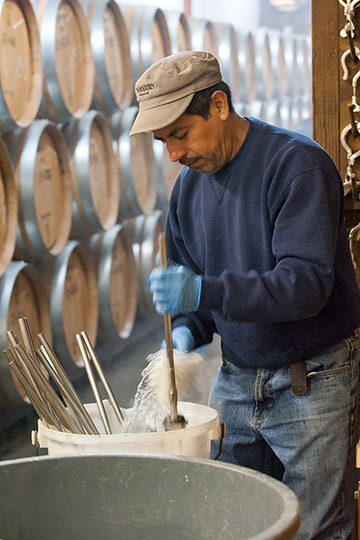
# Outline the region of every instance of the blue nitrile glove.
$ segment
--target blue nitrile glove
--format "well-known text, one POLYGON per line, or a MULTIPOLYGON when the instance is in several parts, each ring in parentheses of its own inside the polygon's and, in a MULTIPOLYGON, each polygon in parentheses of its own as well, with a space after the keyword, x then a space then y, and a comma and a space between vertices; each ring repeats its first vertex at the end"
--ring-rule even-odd
MULTIPOLYGON (((184 325, 180 325, 172 330, 172 340, 173 348, 181 352, 186 353, 191 352, 194 347, 195 340, 189 328, 184 325)), ((161 344, 161 349, 166 349, 166 342, 164 339, 161 344)))
POLYGON ((196 274, 184 266, 175 264, 165 267, 155 267, 149 275, 150 290, 153 296, 153 301, 156 311, 160 314, 167 312, 173 314, 194 311, 198 308, 200 300, 202 276, 196 274))

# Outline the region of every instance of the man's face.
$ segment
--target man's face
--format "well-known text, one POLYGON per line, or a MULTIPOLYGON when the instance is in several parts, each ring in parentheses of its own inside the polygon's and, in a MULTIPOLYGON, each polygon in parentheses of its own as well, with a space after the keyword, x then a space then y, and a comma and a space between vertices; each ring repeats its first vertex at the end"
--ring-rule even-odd
POLYGON ((183 115, 173 123, 166 127, 153 132, 155 138, 161 140, 166 146, 169 154, 170 160, 192 168, 201 173, 214 173, 221 169, 228 161, 228 156, 225 151, 226 146, 223 135, 223 123, 218 114, 215 108, 211 105, 209 118, 206 120, 200 116, 196 115, 183 115))

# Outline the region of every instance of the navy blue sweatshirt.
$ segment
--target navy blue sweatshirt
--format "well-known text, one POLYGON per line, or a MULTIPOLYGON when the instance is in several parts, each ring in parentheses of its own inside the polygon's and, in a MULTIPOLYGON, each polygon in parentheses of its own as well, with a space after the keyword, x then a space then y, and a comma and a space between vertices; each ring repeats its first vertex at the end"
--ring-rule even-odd
POLYGON ((203 277, 199 311, 173 317, 173 327, 185 324, 193 333, 197 346, 211 342, 214 332, 220 335, 224 357, 238 366, 277 368, 311 356, 351 334, 360 324, 360 296, 350 255, 344 220, 343 185, 335 166, 325 151, 310 138, 249 118, 249 128, 245 141, 233 159, 216 174, 200 173, 185 166, 176 182, 170 200, 166 231, 168 258, 186 266, 203 277))

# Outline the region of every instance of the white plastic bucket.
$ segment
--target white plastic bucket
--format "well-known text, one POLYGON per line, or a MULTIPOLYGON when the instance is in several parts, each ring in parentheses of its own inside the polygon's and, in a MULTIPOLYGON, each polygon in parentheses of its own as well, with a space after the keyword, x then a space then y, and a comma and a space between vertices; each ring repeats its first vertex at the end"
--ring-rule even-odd
MULTIPOLYGON (((219 438, 222 432, 222 427, 219 423, 218 412, 210 407, 200 404, 185 402, 178 402, 178 413, 186 418, 187 424, 185 428, 162 432, 136 433, 115 433, 119 428, 119 423, 111 406, 108 401, 104 399, 104 405, 113 434, 89 435, 66 433, 61 432, 45 427, 42 422, 38 420, 38 432, 33 432, 33 444, 37 444, 42 448, 47 448, 49 455, 89 453, 103 453, 116 452, 155 453, 193 457, 210 458, 210 441, 219 438)), ((104 429, 96 403, 85 405, 100 433, 104 433, 104 429)), ((124 418, 131 413, 131 409, 122 409, 124 418)))

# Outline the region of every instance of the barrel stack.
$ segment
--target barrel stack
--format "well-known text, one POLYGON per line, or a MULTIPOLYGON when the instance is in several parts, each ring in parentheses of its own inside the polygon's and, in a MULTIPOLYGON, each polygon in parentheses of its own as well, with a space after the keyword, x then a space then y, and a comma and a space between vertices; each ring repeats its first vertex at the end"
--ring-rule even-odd
MULTIPOLYGON (((156 261, 158 234, 164 230, 169 196, 182 166, 170 162, 165 148, 149 134, 129 135, 137 110, 133 83, 154 61, 181 50, 206 49, 217 55, 221 63, 225 80, 230 84, 236 109, 240 114, 251 115, 290 129, 295 129, 311 118, 311 64, 310 37, 264 28, 250 30, 190 17, 179 11, 166 11, 154 6, 128 5, 117 0, 0 0, 0 32, 3 53, 0 57, 0 191, 1 195, 0 276, 0 340, 11 330, 18 335, 17 320, 27 316, 33 334, 44 332, 73 380, 83 376, 84 368, 75 340, 75 333, 85 330, 93 343, 109 340, 123 340, 130 336, 136 320, 155 313, 147 287, 147 278, 156 261)), ((5 410, 24 403, 25 398, 9 370, 7 360, 0 354, 0 408, 5 410)))

